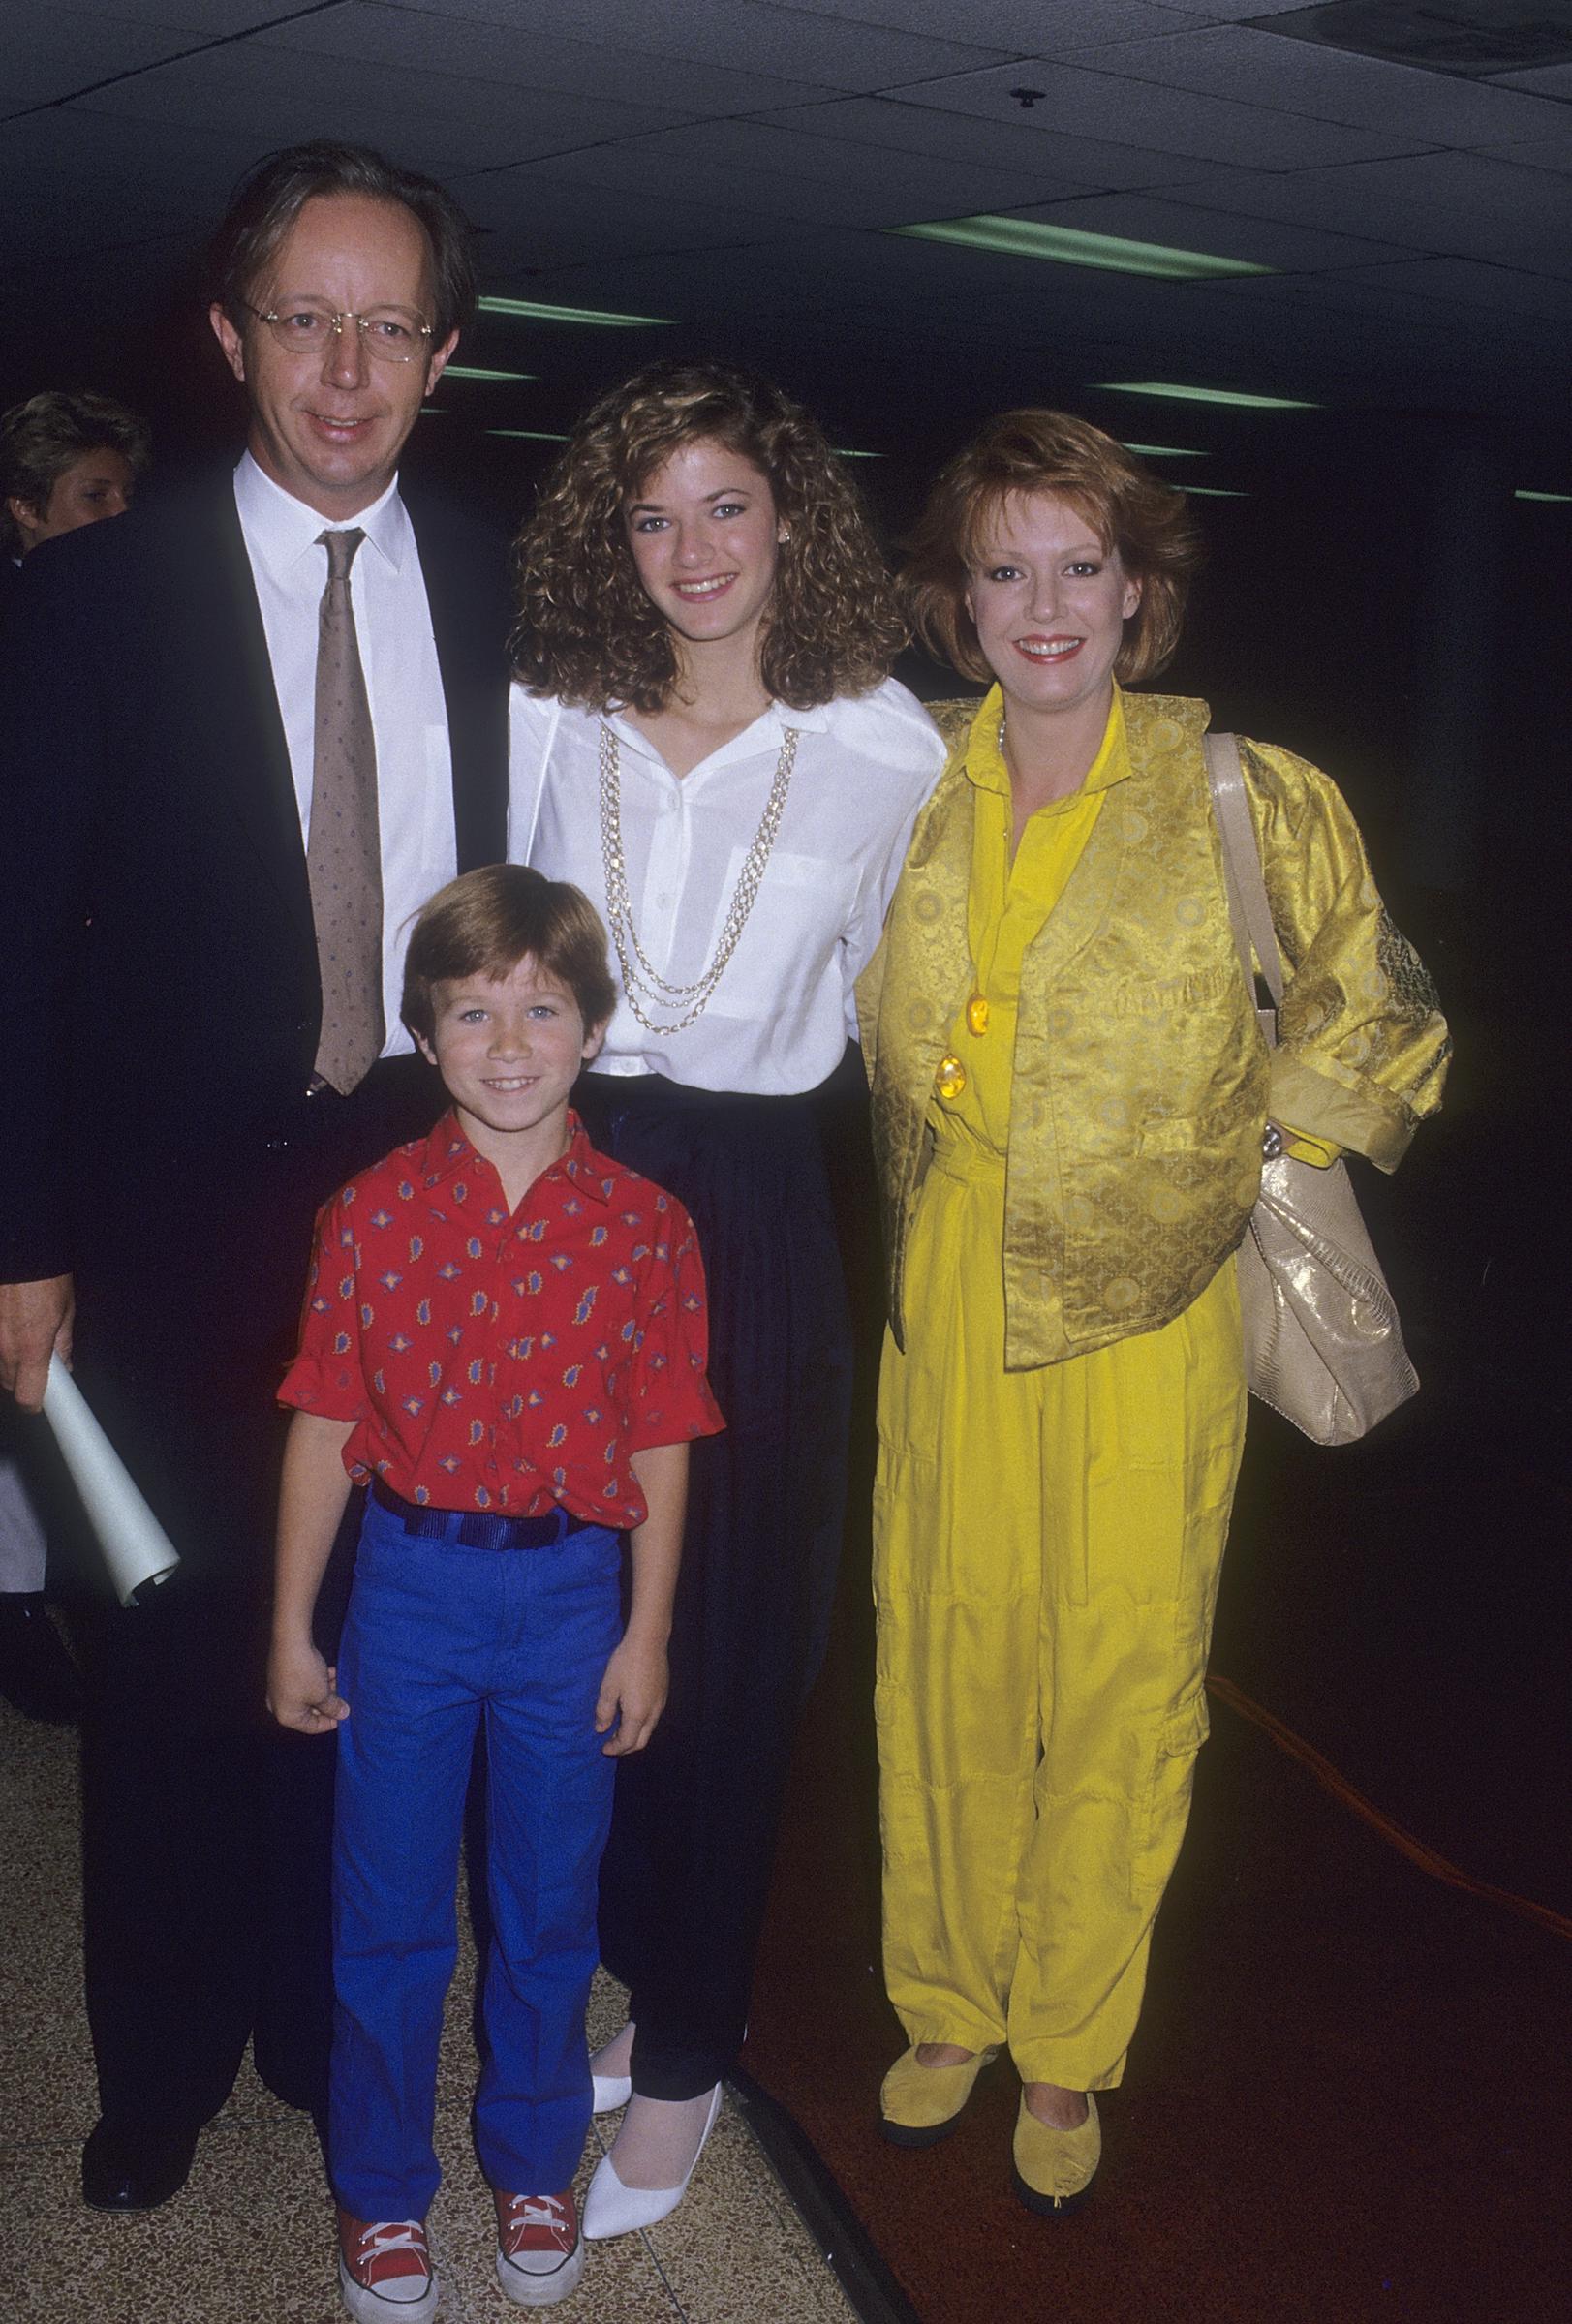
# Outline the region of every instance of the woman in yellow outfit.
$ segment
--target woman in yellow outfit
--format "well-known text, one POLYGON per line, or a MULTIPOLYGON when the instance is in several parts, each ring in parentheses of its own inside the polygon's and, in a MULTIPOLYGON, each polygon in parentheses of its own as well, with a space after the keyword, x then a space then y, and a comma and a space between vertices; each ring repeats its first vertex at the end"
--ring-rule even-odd
POLYGON ((880 1388, 875 1562, 886 1982, 911 2046, 885 2078, 881 2123, 897 2143, 925 2144, 951 2128, 981 2067, 1005 2044, 1025 2085, 1013 2146, 1016 2189, 1034 2210, 1063 2212, 1088 2189, 1101 2148, 1094 2092, 1118 2084, 1140 2006, 1152 1924, 1182 1838, 1206 1714, 1203 1686, 1213 1606, 1244 1436, 1245 1380, 1232 1256, 1253 1204, 1269 1117, 1303 1158, 1327 1162, 1348 1146, 1389 1170, 1440 1094, 1446 1035, 1421 964, 1381 910, 1353 820, 1329 779, 1283 749, 1243 746, 1247 788, 1289 982, 1270 1056, 1238 965, 1201 749, 1205 704, 1122 690, 1158 669, 1176 645, 1194 547, 1184 501, 1098 430, 1058 413, 1017 412, 994 420, 940 478, 918 530, 909 578, 922 633, 966 675, 997 683, 957 733, 948 767, 918 821, 885 936, 860 994, 885 1208, 892 1310, 880 1388))

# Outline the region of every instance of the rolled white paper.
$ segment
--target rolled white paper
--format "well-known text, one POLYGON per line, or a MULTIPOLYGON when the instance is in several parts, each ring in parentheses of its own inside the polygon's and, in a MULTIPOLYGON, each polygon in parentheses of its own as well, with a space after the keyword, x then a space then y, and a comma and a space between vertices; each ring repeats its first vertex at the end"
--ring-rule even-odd
POLYGON ((52 1426, 61 1454, 101 1545, 111 1579, 122 1605, 129 1606, 143 1584, 163 1582, 179 1563, 178 1556, 58 1355, 51 1357, 43 1411, 52 1426))

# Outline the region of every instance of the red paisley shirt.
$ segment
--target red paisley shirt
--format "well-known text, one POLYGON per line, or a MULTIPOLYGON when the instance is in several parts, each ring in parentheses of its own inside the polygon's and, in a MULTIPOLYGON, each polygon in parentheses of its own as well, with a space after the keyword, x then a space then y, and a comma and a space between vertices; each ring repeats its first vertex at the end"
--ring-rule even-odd
POLYGON ((346 1185, 321 1211, 298 1354, 279 1391, 282 1403, 355 1425, 343 1451, 346 1467, 359 1483, 374 1473, 409 1501, 443 1508, 538 1515, 557 1507, 616 1530, 641 1523, 647 1510, 629 1459, 635 1451, 717 1432, 724 1424, 706 1382, 707 1325, 703 1269, 691 1219, 675 1198, 596 1150, 571 1114, 570 1151, 539 1178, 509 1216, 496 1169, 473 1148, 449 1112, 427 1138, 403 1147, 346 1185))

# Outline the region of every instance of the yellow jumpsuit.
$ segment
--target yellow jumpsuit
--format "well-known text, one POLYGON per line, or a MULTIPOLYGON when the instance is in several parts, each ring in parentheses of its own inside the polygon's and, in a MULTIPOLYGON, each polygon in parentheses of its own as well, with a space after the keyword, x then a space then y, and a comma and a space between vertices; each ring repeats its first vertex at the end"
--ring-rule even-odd
POLYGON ((968 923, 976 990, 955 1024, 929 1115, 934 1153, 909 1234, 906 1353, 886 1337, 880 1387, 874 1575, 879 1622, 877 1687, 887 1987, 910 2041, 1007 2046, 1023 2078, 1093 2090, 1117 2085, 1139 2010, 1153 1921, 1185 1830, 1195 1755, 1207 1731, 1203 1680, 1215 1595, 1243 1443, 1246 1396, 1233 1262, 1228 1260, 1187 1310, 1163 1328, 1038 1369, 1004 1369, 1003 1220, 1015 1020, 1023 953, 1062 896, 1122 763, 1125 731, 1117 701, 1101 751, 1081 791, 1033 814, 1011 864, 1009 778, 998 750, 973 739, 967 769, 978 791, 968 923))

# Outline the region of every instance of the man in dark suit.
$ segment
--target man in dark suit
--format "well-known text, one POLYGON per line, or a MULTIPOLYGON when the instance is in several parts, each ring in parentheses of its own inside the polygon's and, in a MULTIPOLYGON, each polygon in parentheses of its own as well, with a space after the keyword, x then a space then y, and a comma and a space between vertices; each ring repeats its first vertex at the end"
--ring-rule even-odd
POLYGON ((0 1381, 36 1408, 52 1350, 75 1351, 77 1376, 181 1552, 180 1570, 143 1605, 84 1602, 77 1626, 90 1690, 82 1739, 86 1995, 103 2111, 82 2156, 85 2200, 104 2209, 148 2208, 184 2183, 200 2128, 225 2102, 249 2036, 263 2079, 292 2103, 321 2108, 329 2027, 325 1870, 332 1754, 263 1728, 262 1672, 279 1433, 272 1394, 292 1351, 316 1207, 349 1176, 431 1123, 440 1094, 397 1020, 406 920, 446 878, 505 853, 508 614, 504 561, 484 532, 398 493, 397 458, 473 300, 469 229, 444 190, 359 149, 319 144, 271 158, 251 174, 217 237, 213 330, 249 401, 248 449, 234 473, 40 549, 18 593, 0 787, 0 1081, 12 1116, 0 1158, 0 1381))

